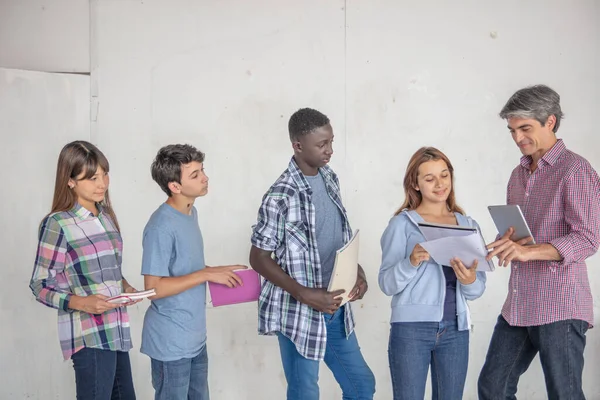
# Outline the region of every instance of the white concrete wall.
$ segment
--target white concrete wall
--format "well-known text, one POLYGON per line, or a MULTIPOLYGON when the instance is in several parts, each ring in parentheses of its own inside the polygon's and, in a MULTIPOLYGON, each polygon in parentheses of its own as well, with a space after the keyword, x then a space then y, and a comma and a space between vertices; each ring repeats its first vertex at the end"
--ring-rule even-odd
POLYGON ((0 229, 0 253, 2 257, 3 284, 0 294, 0 399, 67 399, 75 397, 72 365, 62 362, 56 323, 56 313, 36 302, 28 288, 36 251, 39 223, 51 207, 58 154, 65 143, 78 139, 89 140, 90 135, 89 76, 47 73, 0 68, 0 172, 2 179, 2 205, 0 213, 0 225, 6 229, 0 229))
POLYGON ((89 73, 90 57, 90 46, 89 1, 79 0, 0 0, 0 67, 42 71, 53 72, 66 72, 89 73))
MULTIPOLYGON (((141 0, 92 0, 91 5, 91 95, 93 100, 91 138, 108 156, 112 165, 111 191, 125 239, 124 274, 140 288, 141 233, 148 216, 165 198, 149 175, 149 165, 159 146, 179 142, 193 143, 207 153, 206 169, 211 179, 211 193, 197 202, 209 264, 247 263, 249 234, 262 194, 286 166, 291 153, 286 130, 289 114, 303 106, 315 107, 330 115, 337 138, 333 166, 340 175, 344 198, 354 227, 362 229, 361 260, 371 284, 369 293, 356 307, 358 337, 366 358, 377 376, 377 399, 391 399, 387 354, 389 299, 378 290, 376 279, 380 260, 379 237, 402 198, 401 181, 408 158, 421 145, 435 145, 447 153, 456 165, 458 201, 478 220, 489 240, 496 234, 485 205, 504 202, 505 183, 520 154, 497 113, 513 91, 531 83, 547 83, 560 92, 567 117, 559 132, 570 148, 588 158, 596 168, 600 168, 594 117, 600 104, 600 7, 594 0, 560 1, 448 2, 370 1, 234 1, 212 2, 141 0)), ((40 398, 43 390, 59 398, 73 398, 74 379, 70 364, 60 360, 53 312, 33 303, 25 287, 33 260, 34 226, 48 206, 51 183, 34 178, 46 184, 34 198, 35 212, 21 205, 2 213, 2 218, 29 218, 32 224, 19 228, 19 243, 29 243, 23 257, 21 251, 9 280, 15 297, 1 302, 23 308, 18 312, 2 308, 3 336, 10 320, 10 345, 20 338, 20 345, 2 348, 3 369, 12 371, 1 376, 0 398, 40 398), (34 354, 43 361, 26 363, 34 354)), ((276 339, 256 336, 256 305, 208 309, 210 384, 213 399, 283 399, 285 386, 276 339)), ((472 337, 470 368, 464 399, 476 399, 476 383, 496 317, 505 298, 509 270, 499 270, 489 276, 486 295, 471 305, 475 327, 472 337)), ((145 302, 130 310, 136 347, 132 352, 135 384, 140 399, 152 398, 148 358, 138 352, 145 302)), ((595 329, 589 332, 584 383, 588 399, 600 399, 600 381, 595 379, 600 365, 600 339, 595 329)), ((546 399, 539 361, 521 379, 519 397, 527 399, 546 399)), ((340 391, 324 365, 321 374, 322 399, 340 398, 340 391)), ((598 256, 588 262, 595 299, 600 292, 598 256)), ((51 166, 60 145, 38 148, 51 166)))

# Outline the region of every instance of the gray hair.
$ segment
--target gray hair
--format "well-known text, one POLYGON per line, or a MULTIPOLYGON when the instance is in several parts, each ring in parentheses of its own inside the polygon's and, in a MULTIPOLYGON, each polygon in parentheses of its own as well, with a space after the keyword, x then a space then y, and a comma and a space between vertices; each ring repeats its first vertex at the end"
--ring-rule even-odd
POLYGON ((555 115, 556 121, 553 132, 557 133, 563 114, 560 104, 560 95, 551 88, 545 85, 536 85, 521 89, 514 93, 502 109, 498 115, 503 119, 516 118, 533 119, 538 120, 542 126, 546 123, 550 115, 555 115))

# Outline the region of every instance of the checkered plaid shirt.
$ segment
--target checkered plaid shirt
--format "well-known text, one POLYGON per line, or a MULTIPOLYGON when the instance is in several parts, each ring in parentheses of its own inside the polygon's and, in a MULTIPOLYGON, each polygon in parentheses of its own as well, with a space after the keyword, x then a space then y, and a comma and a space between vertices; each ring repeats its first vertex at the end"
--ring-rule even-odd
MULTIPOLYGON (((288 167, 265 194, 259 211, 257 223, 253 228, 251 241, 253 246, 274 253, 275 260, 281 268, 300 284, 312 288, 323 288, 321 268, 315 233, 315 209, 311 201, 311 189, 293 157, 288 167)), ((326 348, 326 327, 322 313, 304 304, 300 303, 287 292, 264 279, 259 300, 259 334, 272 334, 280 332, 292 341, 301 355, 308 359, 323 360, 326 348)), ((342 204, 337 175, 326 165, 318 170, 323 177, 328 193, 343 215, 343 231, 344 241, 348 242, 352 235, 345 210, 342 204)), ((345 306, 345 329, 348 336, 353 332, 354 320, 350 304, 348 302, 345 306)))
POLYGON ((520 164, 513 171, 508 184, 507 203, 520 205, 536 243, 548 243, 554 246, 562 257, 562 261, 546 261, 512 262, 508 295, 502 310, 503 317, 513 326, 536 326, 568 319, 578 319, 593 323, 593 300, 590 288, 585 260, 598 250, 600 239, 600 182, 597 173, 584 158, 566 149, 562 140, 558 140, 556 144, 541 158, 535 171, 530 173, 532 157, 522 156, 520 164))
POLYGON ((38 249, 30 285, 32 291, 38 301, 50 307, 58 309, 58 334, 63 355, 66 361, 71 355, 85 347, 127 352, 131 347, 131 341, 128 315, 124 307, 113 309, 99 315, 94 315, 70 309, 69 302, 72 295, 83 296, 94 294, 113 296, 122 293, 121 263, 122 259, 122 238, 109 216, 100 210, 99 216, 96 217, 77 203, 71 210, 52 214, 43 220, 40 228, 38 249))

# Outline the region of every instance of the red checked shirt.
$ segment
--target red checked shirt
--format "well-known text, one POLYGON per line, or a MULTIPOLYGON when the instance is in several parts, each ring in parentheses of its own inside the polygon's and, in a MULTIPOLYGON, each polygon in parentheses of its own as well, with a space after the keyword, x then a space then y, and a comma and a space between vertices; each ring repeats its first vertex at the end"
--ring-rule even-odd
POLYGON ((519 204, 537 244, 548 243, 554 246, 562 257, 562 261, 533 261, 523 262, 513 261, 507 298, 502 309, 502 315, 511 326, 536 326, 569 319, 578 319, 593 324, 593 300, 590 288, 585 260, 597 251, 600 243, 600 180, 597 173, 584 158, 566 149, 563 140, 559 140, 539 161, 537 169, 531 174, 530 167, 533 159, 529 156, 522 157, 520 164, 513 171, 508 184, 507 204, 519 204))

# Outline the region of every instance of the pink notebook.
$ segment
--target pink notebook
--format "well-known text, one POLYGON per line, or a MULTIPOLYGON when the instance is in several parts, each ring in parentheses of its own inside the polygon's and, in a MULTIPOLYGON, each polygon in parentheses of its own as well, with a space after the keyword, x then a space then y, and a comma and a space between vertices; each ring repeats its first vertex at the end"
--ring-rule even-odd
POLYGON ((235 271, 235 272, 243 281, 243 286, 239 286, 234 288, 230 288, 225 285, 209 282, 208 284, 213 306, 215 307, 225 305, 235 304, 255 301, 258 300, 260 292, 260 279, 258 273, 251 269, 235 271))

